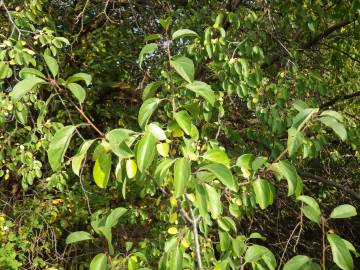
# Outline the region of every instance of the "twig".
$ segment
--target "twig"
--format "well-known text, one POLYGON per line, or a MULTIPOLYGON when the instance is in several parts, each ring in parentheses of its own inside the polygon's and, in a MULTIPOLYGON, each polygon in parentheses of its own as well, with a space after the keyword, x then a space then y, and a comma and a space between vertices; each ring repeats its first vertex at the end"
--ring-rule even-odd
POLYGON ((281 268, 282 263, 285 256, 285 254, 291 241, 293 236, 297 230, 297 229, 300 225, 300 222, 298 222, 296 226, 294 228, 286 243, 285 248, 281 256, 278 267, 278 270, 282 269, 281 268))
POLYGON ((183 211, 187 214, 185 216, 186 218, 192 226, 192 228, 194 236, 195 248, 195 252, 197 260, 197 265, 199 270, 203 270, 202 265, 201 251, 199 241, 199 237, 198 230, 197 225, 198 227, 198 221, 200 220, 200 216, 195 217, 194 213, 191 207, 191 202, 186 193, 185 196, 185 197, 189 204, 190 218, 185 211, 183 211))
MULTIPOLYGON (((95 124, 92 122, 84 112, 83 109, 78 106, 71 100, 69 100, 70 102, 76 109, 85 119, 88 124, 103 138, 105 137, 105 134, 97 128, 95 124)), ((61 88, 56 81, 51 78, 48 79, 48 80, 51 86, 52 85, 58 93, 59 94, 65 91, 62 89, 61 88)))
POLYGON ((317 180, 326 184, 333 186, 342 190, 350 195, 352 195, 355 199, 360 200, 360 194, 352 189, 350 189, 346 187, 343 185, 339 184, 334 181, 329 180, 323 177, 319 176, 306 172, 299 172, 299 175, 306 178, 317 180))
POLYGON ((322 235, 322 269, 325 270, 326 270, 326 250, 325 233, 325 223, 326 221, 324 217, 321 217, 321 221, 322 235))

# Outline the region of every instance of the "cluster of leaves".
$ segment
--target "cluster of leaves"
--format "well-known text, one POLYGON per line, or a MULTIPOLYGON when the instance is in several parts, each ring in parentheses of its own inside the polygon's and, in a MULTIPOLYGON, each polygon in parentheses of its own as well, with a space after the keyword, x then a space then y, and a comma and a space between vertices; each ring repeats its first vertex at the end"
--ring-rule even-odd
MULTIPOLYGON (((298 51, 309 49, 336 29, 336 25, 318 33, 316 27, 323 27, 317 16, 334 7, 320 4, 274 1, 271 7, 256 1, 242 6, 236 1, 229 1, 231 8, 218 12, 216 1, 205 1, 204 7, 197 11, 198 3, 188 2, 185 9, 173 5, 168 17, 158 18, 158 24, 149 23, 152 34, 146 35, 139 51, 133 52, 134 77, 143 71, 151 80, 142 80, 134 92, 141 90, 135 119, 128 116, 114 127, 107 119, 113 108, 95 118, 97 107, 93 96, 103 68, 89 61, 82 68, 66 63, 68 54, 75 55, 70 40, 81 38, 87 7, 91 16, 98 6, 84 2, 78 18, 81 22, 80 32, 72 35, 56 30, 56 17, 44 16, 47 1, 29 1, 9 12, 7 4, 0 0, 0 6, 5 12, 4 40, 0 45, 0 73, 1 93, 0 126, 2 133, 0 140, 1 186, 8 187, 3 196, 24 196, 22 205, 10 200, 0 218, 0 266, 7 269, 18 269, 27 265, 31 268, 60 269, 66 265, 86 265, 92 270, 121 269, 281 269, 326 269, 330 264, 345 270, 355 269, 353 258, 358 256, 356 239, 351 239, 331 226, 335 221, 357 216, 356 202, 340 203, 335 201, 324 209, 326 195, 334 199, 339 195, 309 189, 301 171, 315 161, 325 165, 328 161, 328 152, 342 151, 358 162, 360 135, 356 116, 358 101, 344 113, 334 106, 336 102, 358 97, 358 92, 346 93, 343 81, 353 77, 359 78, 356 50, 351 40, 346 44, 352 50, 342 58, 333 54, 321 78, 316 62, 328 54, 318 53, 315 60, 307 58, 298 51), (250 221, 245 231, 240 222, 252 220, 259 213, 272 210, 272 205, 283 199, 292 204, 300 220, 299 243, 304 226, 319 228, 315 241, 321 244, 317 254, 304 251, 284 260, 289 241, 280 255, 273 252, 266 230, 252 229, 250 221), (286 33, 298 26, 304 40, 288 41, 285 46, 275 30, 276 26, 286 33), (70 257, 86 249, 92 250, 84 261, 66 260, 57 250, 58 245, 70 257), (284 70, 280 70, 282 54, 271 54, 280 47, 289 55, 284 70), (36 210, 30 218, 26 212, 18 210, 27 203, 36 210), (333 68, 345 66, 340 74, 334 74, 333 68), (30 239, 39 232, 35 245, 30 239), (230 115, 241 114, 234 122, 230 115), (240 121, 245 122, 246 128, 239 128, 240 121), (305 16, 304 11, 312 11, 312 16, 305 16), (289 13, 275 18, 272 11, 276 14, 289 13), (193 19, 187 23, 186 15, 193 19), (37 253, 28 253, 35 248, 37 253), (98 74, 90 75, 96 69, 98 74), (252 124, 246 121, 256 119, 252 124)), ((353 22, 354 31, 359 28, 357 17, 360 10, 359 1, 352 1, 344 28, 353 22)), ((134 37, 140 30, 138 16, 133 13, 134 27, 134 37)), ((336 9, 327 18, 333 23, 340 15, 336 9)), ((112 24, 107 10, 108 0, 102 13, 112 24)), ((106 54, 102 40, 98 40, 97 45, 106 54)), ((122 71, 120 76, 129 77, 128 71, 122 71)), ((90 59, 93 53, 85 52, 90 59)), ((298 226, 290 235, 290 241, 298 226)))

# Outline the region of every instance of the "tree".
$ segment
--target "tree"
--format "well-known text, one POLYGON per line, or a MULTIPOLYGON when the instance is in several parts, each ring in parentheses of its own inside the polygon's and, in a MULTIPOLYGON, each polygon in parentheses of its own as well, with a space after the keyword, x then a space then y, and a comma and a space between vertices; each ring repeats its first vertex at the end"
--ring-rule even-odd
POLYGON ((359 90, 357 86, 359 75, 359 1, 198 1, 84 1, 0 1, 2 13, 0 64, 0 120, 1 200, 3 204, 0 220, 0 266, 5 269, 65 269, 82 266, 98 269, 327 269, 335 265, 341 269, 355 269, 359 236, 357 210, 359 203, 359 90))

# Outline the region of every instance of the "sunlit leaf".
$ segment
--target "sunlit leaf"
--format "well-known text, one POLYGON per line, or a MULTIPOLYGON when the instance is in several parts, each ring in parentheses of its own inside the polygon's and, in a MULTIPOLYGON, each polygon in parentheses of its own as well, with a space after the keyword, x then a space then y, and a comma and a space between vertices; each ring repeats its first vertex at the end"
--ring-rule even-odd
POLYGON ((13 101, 18 101, 25 95, 35 87, 41 84, 45 83, 46 82, 42 79, 37 77, 29 77, 17 83, 14 87, 10 94, 12 98, 13 101))
POLYGON ((186 189, 187 183, 190 177, 191 171, 191 166, 190 161, 184 158, 180 158, 175 161, 174 168, 174 177, 175 197, 179 197, 183 195, 186 189))
POLYGON ((91 234, 85 231, 77 231, 69 234, 66 239, 66 244, 70 244, 82 241, 88 240, 92 240, 93 238, 91 234))
POLYGON ((194 80, 194 65, 192 60, 184 56, 176 56, 178 57, 174 57, 170 62, 171 65, 181 77, 190 83, 194 80))
POLYGON ((56 131, 56 132, 49 145, 47 152, 50 165, 53 171, 55 171, 60 168, 60 166, 64 158, 65 153, 68 147, 75 128, 74 126, 66 126, 56 131))

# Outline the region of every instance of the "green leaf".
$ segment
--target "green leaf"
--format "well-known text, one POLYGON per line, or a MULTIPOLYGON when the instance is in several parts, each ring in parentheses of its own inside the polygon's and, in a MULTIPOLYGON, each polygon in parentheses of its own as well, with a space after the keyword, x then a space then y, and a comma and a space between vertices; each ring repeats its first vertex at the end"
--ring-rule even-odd
MULTIPOLYGON (((0 61, 0 80, 2 80, 9 77, 8 73, 12 73, 12 71, 7 63, 6 63, 2 61, 0 61)), ((20 72, 19 76, 21 74, 21 70, 20 72)))
POLYGON ((187 37, 187 36, 190 37, 198 37, 198 34, 195 32, 191 30, 187 29, 182 29, 175 31, 172 36, 172 40, 174 40, 178 38, 187 37))
POLYGON ((173 20, 169 17, 170 18, 162 19, 162 17, 159 21, 160 25, 167 31, 173 20))
POLYGON ((180 247, 179 246, 175 246, 177 247, 172 251, 172 253, 170 257, 170 270, 182 270, 183 268, 183 253, 180 247))
POLYGON ((254 190, 256 199, 256 201, 259 205, 261 209, 265 209, 266 208, 273 203, 274 194, 273 192, 274 188, 271 183, 267 180, 263 179, 258 179, 253 182, 252 186, 254 190))
POLYGON ((164 246, 164 250, 166 253, 169 252, 173 251, 177 245, 178 244, 178 240, 177 237, 173 237, 171 238, 165 242, 164 246))
POLYGON ((115 254, 114 253, 114 249, 112 243, 112 235, 111 228, 106 226, 102 226, 97 228, 98 232, 102 234, 105 238, 107 240, 109 253, 111 255, 115 254))
POLYGON ((230 236, 228 232, 226 232, 219 230, 220 249, 223 253, 224 252, 228 250, 229 250, 231 244, 231 240, 230 236))
POLYGON ((265 247, 257 245, 251 245, 246 251, 245 256, 245 260, 247 263, 256 262, 262 259, 264 255, 272 254, 270 250, 265 247))
POLYGON ((67 84, 79 81, 84 81, 87 86, 89 86, 91 83, 92 79, 91 75, 90 75, 86 73, 77 73, 67 78, 66 83, 67 84))
POLYGON ((142 96, 142 100, 144 101, 155 96, 156 91, 159 87, 163 85, 163 81, 157 81, 155 82, 149 83, 144 89, 142 96))
POLYGON ((149 119, 158 106, 161 100, 157 98, 152 98, 145 100, 140 109, 139 108, 138 120, 139 125, 143 130, 145 126, 148 123, 149 119))
POLYGON ((298 175, 295 168, 287 161, 284 160, 277 163, 274 163, 271 167, 272 170, 279 174, 280 177, 286 179, 288 183, 288 196, 290 196, 294 194, 296 190, 296 188, 298 184, 297 182, 301 180, 300 179, 298 175))
POLYGON ((14 87, 10 94, 11 97, 14 102, 19 101, 21 98, 35 87, 41 84, 45 83, 46 82, 42 79, 37 77, 29 77, 17 83, 14 87))
POLYGON ((232 239, 232 249, 234 254, 239 258, 244 255, 243 254, 245 249, 245 245, 244 240, 240 237, 242 236, 238 236, 238 237, 232 239))
POLYGON ((215 219, 217 219, 222 213, 222 206, 221 199, 220 195, 215 188, 207 184, 204 184, 205 189, 207 198, 207 204, 210 210, 212 218, 215 219))
POLYGON ((229 217, 221 217, 217 219, 218 227, 227 232, 231 232, 230 231, 236 234, 237 232, 237 230, 235 222, 229 217))
POLYGON ((331 110, 327 110, 323 111, 320 115, 321 116, 328 116, 336 119, 337 121, 342 122, 344 121, 344 119, 342 115, 338 112, 331 110))
POLYGON ((144 60, 145 55, 149 54, 153 54, 154 53, 158 46, 156 43, 150 43, 146 45, 142 48, 142 49, 139 55, 139 60, 138 58, 140 69, 142 66, 142 64, 144 60))
POLYGON ((65 86, 72 92, 72 93, 77 99, 80 102, 78 103, 82 103, 84 102, 86 97, 86 93, 83 87, 80 85, 76 83, 70 83, 65 86))
POLYGON ((349 218, 357 215, 357 212, 355 207, 351 205, 347 204, 343 204, 343 205, 338 206, 335 208, 333 210, 330 215, 330 218, 334 219, 349 218))
POLYGON ((200 185, 197 185, 195 189, 196 203, 196 205, 199 210, 200 215, 206 219, 208 217, 207 198, 206 192, 204 186, 200 185))
POLYGON ((327 116, 323 116, 325 117, 321 117, 320 120, 323 124, 330 128, 340 137, 342 141, 345 141, 347 138, 347 133, 345 128, 343 124, 338 122, 335 118, 327 116))
POLYGON ((195 81, 184 86, 198 95, 202 96, 206 100, 212 105, 214 105, 215 101, 215 95, 213 91, 209 85, 203 82, 199 81, 195 81))
POLYGON ((284 266, 283 270, 320 270, 320 266, 312 262, 311 258, 310 258, 307 256, 301 255, 297 255, 290 259, 284 266))
POLYGON ((342 238, 341 238, 337 235, 332 233, 328 233, 330 234, 327 234, 327 239, 330 245, 332 253, 333 260, 339 268, 343 269, 344 270, 350 270, 354 269, 353 260, 349 251, 342 238))
POLYGON ((107 258, 105 254, 104 253, 100 253, 96 255, 92 260, 89 267, 89 270, 106 270, 107 268, 107 258))
POLYGON ((53 76, 53 78, 54 76, 55 78, 58 73, 59 67, 56 59, 49 55, 45 54, 44 57, 44 59, 49 69, 53 76))
POLYGON ((192 123, 191 122, 191 118, 189 114, 185 110, 178 112, 174 114, 174 117, 179 126, 180 126, 187 135, 189 135, 191 131, 191 127, 192 123))
POLYGON ((266 239, 267 238, 261 235, 261 234, 257 232, 253 232, 253 234, 252 232, 248 238, 251 239, 259 239, 265 241, 266 239))
POLYGON ((186 190, 187 183, 190 177, 191 171, 191 165, 190 161, 184 158, 180 158, 175 161, 174 168, 174 180, 175 196, 178 197, 182 196, 186 190))
POLYGON ((77 231, 69 234, 66 239, 66 244, 71 244, 77 242, 88 240, 90 240, 94 239, 91 234, 85 231, 77 231))
POLYGON ((135 138, 129 136, 135 133, 131 130, 119 128, 120 129, 114 129, 108 132, 105 136, 108 141, 110 145, 111 151, 115 154, 121 159, 125 158, 129 158, 133 156, 134 155, 127 144, 127 143, 131 143, 135 138))
POLYGON ((170 159, 163 159, 157 167, 154 174, 154 177, 158 184, 161 185, 172 164, 173 164, 174 160, 170 159))
POLYGON ((81 146, 78 152, 72 159, 72 169, 74 173, 78 176, 80 175, 80 171, 82 163, 85 157, 88 150, 95 140, 95 139, 93 140, 86 140, 81 146))
POLYGON ((107 186, 110 174, 111 164, 112 160, 111 157, 111 153, 103 153, 102 155, 97 158, 95 164, 93 168, 93 177, 97 186, 101 188, 105 188, 107 186))
POLYGON ((225 165, 221 164, 211 164, 203 166, 199 169, 204 170, 206 170, 212 173, 227 187, 231 190, 233 191, 237 191, 238 189, 238 184, 231 172, 225 165))
POLYGON ((204 153, 203 158, 210 161, 215 163, 219 163, 229 167, 230 163, 230 160, 226 153, 226 152, 223 151, 219 149, 211 149, 204 153))
POLYGON ((60 166, 70 142, 70 140, 75 130, 75 126, 66 126, 62 128, 58 130, 57 130, 50 143, 47 152, 50 165, 53 171, 56 171, 60 166))
POLYGON ((118 221, 119 218, 124 215, 127 211, 127 209, 120 207, 117 208, 112 210, 111 211, 106 220, 105 225, 105 226, 109 227, 113 227, 117 225, 118 221))
POLYGON ((194 79, 194 65, 192 60, 184 56, 176 56, 178 57, 173 57, 173 60, 170 61, 170 65, 174 68, 179 75, 188 82, 191 83, 194 79))
POLYGON ((29 75, 42 78, 45 79, 45 75, 41 72, 39 70, 32 68, 28 68, 26 67, 22 69, 19 73, 20 78, 24 79, 29 77, 29 75))
POLYGON ((268 268, 272 270, 276 268, 276 261, 274 256, 270 250, 263 246, 257 245, 251 245, 251 246, 247 248, 245 255, 245 262, 248 263, 253 263, 262 260, 267 264, 268 268))
POLYGON ((145 43, 146 42, 160 39, 162 38, 162 35, 160 34, 152 34, 147 36, 144 38, 145 43))
POLYGON ((302 133, 296 129, 291 127, 288 131, 288 138, 287 145, 289 156, 294 156, 298 151, 302 144, 304 140, 304 137, 302 133))
POLYGON ((311 116, 317 112, 318 112, 318 109, 316 108, 307 108, 305 109, 300 111, 293 119, 292 127, 297 129, 299 130, 310 120, 311 116))
POLYGON ((245 169, 249 171, 252 170, 252 164, 254 160, 254 155, 252 154, 243 154, 238 158, 236 162, 236 166, 240 167, 241 168, 245 169))
POLYGON ((258 158, 257 156, 251 164, 251 168, 255 174, 267 161, 267 157, 259 156, 258 158))
POLYGON ((146 133, 140 141, 137 147, 136 159, 138 167, 140 172, 144 173, 147 168, 149 167, 154 159, 156 152, 156 147, 155 145, 156 141, 154 137, 149 133, 146 133))
POLYGON ((318 224, 320 223, 321 211, 319 206, 315 199, 309 196, 304 195, 296 197, 298 198, 296 199, 299 200, 305 203, 306 205, 307 206, 303 207, 303 211, 304 215, 312 221, 318 224))

